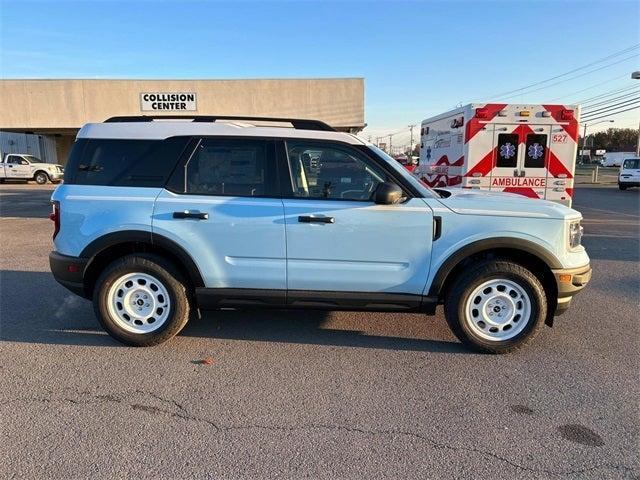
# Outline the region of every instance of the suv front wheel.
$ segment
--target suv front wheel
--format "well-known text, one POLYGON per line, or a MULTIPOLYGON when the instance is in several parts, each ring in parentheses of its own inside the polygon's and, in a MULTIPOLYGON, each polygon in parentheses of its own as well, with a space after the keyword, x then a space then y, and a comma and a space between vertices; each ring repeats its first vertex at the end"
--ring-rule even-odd
POLYGON ((126 256, 111 263, 99 277, 95 286, 93 298, 94 309, 101 324, 111 336, 125 344, 133 346, 150 346, 159 344, 171 338, 183 329, 188 320, 190 307, 188 293, 181 275, 172 264, 155 255, 144 254, 126 256))
POLYGON ((450 327, 459 340, 476 351, 487 353, 507 353, 523 347, 536 336, 544 322, 547 310, 546 294, 542 285, 534 274, 522 266, 506 260, 489 260, 478 263, 455 279, 445 302, 445 316, 450 327))

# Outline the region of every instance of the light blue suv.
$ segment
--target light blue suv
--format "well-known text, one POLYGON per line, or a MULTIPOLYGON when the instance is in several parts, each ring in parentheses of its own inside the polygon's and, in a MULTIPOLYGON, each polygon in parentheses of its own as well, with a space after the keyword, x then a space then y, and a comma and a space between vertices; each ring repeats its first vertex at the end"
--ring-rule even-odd
POLYGON ((156 345, 179 333, 195 309, 252 308, 396 311, 433 313, 443 303, 445 316, 455 335, 469 347, 483 352, 502 353, 517 349, 532 339, 544 323, 551 325, 554 316, 566 311, 572 298, 591 278, 589 259, 581 243, 581 213, 557 204, 514 195, 462 189, 429 189, 378 148, 350 134, 338 132, 320 121, 232 117, 160 117, 117 117, 100 124, 86 124, 79 133, 65 170, 64 183, 52 194, 55 250, 49 256, 54 277, 72 292, 93 300, 97 318, 112 337, 132 346, 156 345))

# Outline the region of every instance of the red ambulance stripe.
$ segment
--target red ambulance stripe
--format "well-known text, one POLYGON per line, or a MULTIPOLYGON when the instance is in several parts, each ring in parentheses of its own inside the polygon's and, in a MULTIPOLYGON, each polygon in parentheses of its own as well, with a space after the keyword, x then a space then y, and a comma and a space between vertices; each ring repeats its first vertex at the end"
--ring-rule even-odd
POLYGON ((453 166, 463 166, 464 162, 464 155, 457 160, 457 161, 450 165, 453 166))
POLYGON ((464 142, 467 143, 482 129, 484 125, 494 118, 507 104, 487 104, 483 107, 488 111, 488 117, 484 119, 479 119, 474 116, 467 122, 465 132, 465 138, 464 142))
POLYGON ((440 157, 434 165, 438 165, 457 166, 462 166, 464 162, 464 156, 461 157, 453 163, 449 163, 449 159, 448 159, 447 155, 442 155, 444 156, 440 157))
POLYGON ((564 165, 553 152, 553 151, 547 148, 548 158, 548 169, 549 173, 555 177, 557 177, 561 174, 565 174, 567 178, 573 178, 572 174, 564 165))
POLYGON ((526 187, 508 187, 503 190, 503 192, 508 193, 513 193, 525 196, 531 198, 539 198, 539 197, 535 192, 533 189, 526 187))
POLYGON ((534 132, 533 130, 530 126, 522 124, 522 125, 517 126, 512 133, 517 134, 519 137, 519 143, 525 143, 526 141, 526 135, 535 133, 534 132))
POLYGON ((492 150, 484 157, 470 170, 465 174, 465 177, 472 177, 475 173, 479 173, 483 176, 485 176, 492 170, 493 166, 495 153, 497 149, 497 147, 492 150))
POLYGON ((575 111, 572 119, 566 124, 566 120, 560 120, 561 111, 566 109, 564 105, 542 105, 544 109, 550 112, 552 116, 563 128, 571 138, 575 141, 577 141, 578 135, 578 123, 575 117, 575 111))
POLYGON ((572 198, 573 197, 573 193, 574 189, 572 188, 566 188, 565 190, 569 196, 570 197, 572 198))

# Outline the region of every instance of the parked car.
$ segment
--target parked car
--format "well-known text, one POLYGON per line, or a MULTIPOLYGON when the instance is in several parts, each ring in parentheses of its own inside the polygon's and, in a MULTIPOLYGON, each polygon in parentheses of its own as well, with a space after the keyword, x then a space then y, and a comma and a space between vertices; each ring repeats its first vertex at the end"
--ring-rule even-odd
POLYGON ((618 185, 620 190, 625 190, 631 187, 640 187, 640 158, 636 157, 634 158, 628 158, 624 159, 620 168, 618 179, 618 185))
POLYGON ((43 162, 38 158, 34 156, 25 154, 7 154, 0 163, 0 182, 7 180, 33 180, 40 184, 45 184, 49 181, 54 182, 59 182, 63 176, 63 169, 61 165, 50 164, 43 162))
POLYGON ((590 260, 582 244, 581 214, 565 206, 512 194, 458 189, 429 189, 386 153, 353 135, 337 132, 321 121, 281 120, 283 127, 251 125, 257 119, 238 117, 195 117, 193 121, 154 121, 154 117, 117 117, 100 124, 86 124, 79 132, 65 171, 64 183, 53 192, 54 249, 49 262, 55 279, 71 291, 92 300, 97 318, 114 338, 129 345, 148 346, 162 343, 177 334, 186 324, 192 311, 245 307, 416 312, 431 314, 443 303, 445 316, 455 335, 468 346, 481 352, 502 353, 516 350, 531 341, 544 323, 550 326, 591 278, 590 260), (307 158, 317 159, 313 167, 307 158))

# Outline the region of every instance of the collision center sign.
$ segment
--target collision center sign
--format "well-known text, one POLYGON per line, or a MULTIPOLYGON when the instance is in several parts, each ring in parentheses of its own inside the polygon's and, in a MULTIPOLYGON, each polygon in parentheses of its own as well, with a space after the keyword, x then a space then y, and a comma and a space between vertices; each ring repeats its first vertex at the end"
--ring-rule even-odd
POLYGON ((197 111, 196 93, 188 92, 141 92, 140 97, 141 111, 197 111))

